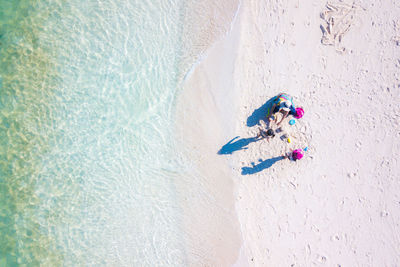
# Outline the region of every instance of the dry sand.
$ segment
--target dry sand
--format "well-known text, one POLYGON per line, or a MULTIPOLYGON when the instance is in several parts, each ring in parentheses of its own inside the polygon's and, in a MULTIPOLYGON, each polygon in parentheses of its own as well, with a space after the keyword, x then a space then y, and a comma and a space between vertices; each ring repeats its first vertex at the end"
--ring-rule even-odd
POLYGON ((201 159, 196 162, 207 180, 221 177, 221 182, 212 184, 211 194, 224 195, 223 204, 230 209, 229 195, 233 194, 229 181, 233 181, 235 202, 241 237, 218 242, 219 253, 212 255, 220 259, 210 262, 210 266, 230 266, 234 257, 238 266, 400 266, 400 135, 400 1, 370 0, 348 5, 338 1, 327 7, 325 1, 267 1, 242 1, 239 17, 231 32, 212 47, 187 81, 178 113, 185 113, 179 120, 185 132, 185 143, 199 153, 201 159), (282 128, 293 140, 290 144, 280 138, 282 133, 269 141, 250 142, 245 149, 222 155, 215 153, 236 136, 245 141, 257 134, 257 126, 249 119, 270 98, 283 91, 292 95, 296 104, 304 107, 306 114, 291 127, 286 119, 282 128), (309 148, 304 158, 297 162, 277 159, 285 152, 305 146, 309 148), (238 246, 232 242, 243 242, 238 259, 238 246), (195 124, 188 118, 197 118, 195 124), (226 243, 226 250, 219 247, 226 243))

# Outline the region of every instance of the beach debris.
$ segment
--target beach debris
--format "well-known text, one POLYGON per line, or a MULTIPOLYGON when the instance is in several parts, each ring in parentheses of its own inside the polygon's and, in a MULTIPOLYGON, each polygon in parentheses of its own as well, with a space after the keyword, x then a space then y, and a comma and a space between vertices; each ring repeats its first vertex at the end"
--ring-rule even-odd
POLYGON ((317 255, 318 260, 320 263, 324 263, 328 260, 327 259, 325 256, 321 255, 317 255))
POLYGON ((357 7, 353 1, 353 4, 348 4, 341 2, 328 2, 326 5, 327 10, 321 13, 321 17, 325 22, 326 26, 321 24, 321 28, 323 35, 321 41, 322 45, 330 45, 334 46, 337 52, 342 53, 346 50, 341 44, 342 39, 344 34, 348 32, 353 23, 357 7))
POLYGON ((289 138, 287 138, 287 142, 290 143, 291 143, 291 139, 289 138))
POLYGON ((289 183, 295 188, 293 189, 297 189, 297 186, 292 182, 289 183))
POLYGON ((380 214, 381 217, 386 217, 390 214, 386 211, 381 211, 380 214))
POLYGON ((337 233, 336 235, 332 235, 330 239, 332 240, 330 241, 339 241, 340 239, 339 235, 337 233))
POLYGON ((357 173, 355 172, 351 172, 353 173, 349 173, 347 174, 348 178, 353 178, 357 176, 357 173))
POLYGON ((297 122, 293 119, 291 119, 289 122, 290 125, 293 125, 297 122))

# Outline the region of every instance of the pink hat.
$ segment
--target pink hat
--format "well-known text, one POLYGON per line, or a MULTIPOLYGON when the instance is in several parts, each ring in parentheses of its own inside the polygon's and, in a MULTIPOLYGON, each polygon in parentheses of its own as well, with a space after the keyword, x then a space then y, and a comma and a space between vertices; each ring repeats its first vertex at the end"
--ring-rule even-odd
POLYGON ((296 119, 299 119, 303 117, 304 113, 304 112, 303 108, 299 107, 297 109, 296 107, 296 112, 294 116, 296 119))
POLYGON ((300 160, 303 156, 304 155, 302 150, 301 149, 297 149, 293 151, 292 154, 292 158, 295 160, 300 160))

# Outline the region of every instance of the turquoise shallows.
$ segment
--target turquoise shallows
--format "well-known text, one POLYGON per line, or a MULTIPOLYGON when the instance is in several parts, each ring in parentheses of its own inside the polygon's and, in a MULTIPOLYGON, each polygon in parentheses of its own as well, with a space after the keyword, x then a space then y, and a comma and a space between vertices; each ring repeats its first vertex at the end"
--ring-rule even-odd
POLYGON ((28 265, 33 266, 123 266, 185 266, 186 256, 181 233, 182 224, 173 179, 184 167, 173 139, 173 103, 184 66, 180 66, 182 15, 185 1, 59 0, 16 1, 0 0, 0 184, 0 250, 0 266, 28 265))

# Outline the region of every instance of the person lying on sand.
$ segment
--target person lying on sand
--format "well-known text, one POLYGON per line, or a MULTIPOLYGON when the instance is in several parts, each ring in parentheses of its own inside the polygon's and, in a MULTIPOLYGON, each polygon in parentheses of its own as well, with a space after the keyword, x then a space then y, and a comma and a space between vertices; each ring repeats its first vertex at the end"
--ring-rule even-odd
POLYGON ((304 154, 302 149, 297 149, 293 151, 290 153, 285 154, 287 155, 283 155, 283 157, 292 161, 296 161, 301 159, 302 157, 303 159, 304 154))
POLYGON ((275 135, 274 130, 271 129, 265 130, 261 128, 259 128, 259 132, 256 136, 255 138, 257 139, 261 137, 261 139, 267 138, 268 141, 270 137, 271 138, 275 137, 275 135))
POLYGON ((261 137, 261 139, 267 138, 268 141, 270 137, 271 138, 275 137, 275 133, 273 129, 267 129, 267 127, 266 123, 262 120, 260 122, 261 127, 257 128, 259 129, 259 133, 257 134, 255 138, 257 139, 261 137))
POLYGON ((270 122, 274 121, 277 123, 278 127, 282 122, 289 114, 294 116, 294 117, 298 119, 302 117, 304 113, 304 111, 301 107, 297 108, 294 106, 292 98, 289 94, 282 93, 275 97, 272 107, 268 110, 268 112, 267 117, 270 122), (275 114, 278 113, 279 112, 283 115, 280 121, 278 123, 275 114))

